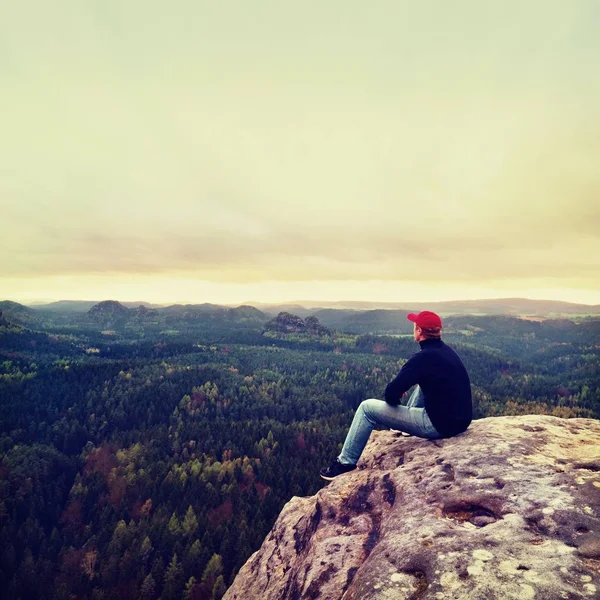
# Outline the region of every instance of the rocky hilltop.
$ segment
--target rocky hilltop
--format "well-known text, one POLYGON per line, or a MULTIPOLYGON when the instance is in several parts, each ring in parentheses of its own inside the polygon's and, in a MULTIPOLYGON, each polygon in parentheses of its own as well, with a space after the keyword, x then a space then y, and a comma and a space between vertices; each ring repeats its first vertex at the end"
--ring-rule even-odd
POLYGON ((286 334, 292 333, 301 334, 305 334, 317 336, 330 335, 331 331, 322 325, 317 318, 313 316, 309 316, 304 319, 296 315, 285 312, 280 312, 277 316, 265 324, 265 331, 286 334))
POLYGON ((91 307, 87 313, 88 317, 94 321, 104 323, 115 323, 135 320, 140 321, 144 321, 157 318, 159 312, 154 309, 150 309, 143 305, 140 305, 136 308, 128 308, 119 302, 110 300, 98 303, 91 307))
POLYGON ((123 317, 127 315, 129 311, 129 309, 117 301, 109 300, 100 302, 90 308, 87 314, 91 317, 123 317))
POLYGON ((251 556, 224 597, 228 600, 259 598, 263 600, 306 599, 339 600, 444 599, 475 600, 506 599, 570 600, 600 598, 600 422, 588 419, 565 420, 549 416, 491 417, 474 422, 469 430, 456 438, 433 441, 402 437, 394 431, 374 432, 356 471, 336 479, 310 498, 295 497, 286 505, 259 551, 251 556))

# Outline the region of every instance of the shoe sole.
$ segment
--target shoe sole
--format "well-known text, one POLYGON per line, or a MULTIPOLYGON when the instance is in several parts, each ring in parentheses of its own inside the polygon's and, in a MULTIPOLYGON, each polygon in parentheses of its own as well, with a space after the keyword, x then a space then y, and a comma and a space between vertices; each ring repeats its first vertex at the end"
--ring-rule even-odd
POLYGON ((397 433, 405 437, 413 437, 413 434, 408 433, 401 430, 399 430, 391 428, 390 431, 397 433))
POLYGON ((331 481, 343 475, 346 475, 355 471, 357 469, 353 469, 350 471, 346 471, 348 472, 341 473, 335 476, 327 476, 320 473, 320 477, 325 480, 327 481, 331 481))

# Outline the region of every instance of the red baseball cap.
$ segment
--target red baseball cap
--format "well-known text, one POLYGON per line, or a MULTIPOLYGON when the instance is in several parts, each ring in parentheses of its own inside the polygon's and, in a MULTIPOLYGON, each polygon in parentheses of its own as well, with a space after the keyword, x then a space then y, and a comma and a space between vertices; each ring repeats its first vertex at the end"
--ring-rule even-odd
POLYGON ((419 327, 423 329, 427 329, 442 328, 442 322, 440 317, 436 313, 429 311, 423 311, 417 314, 413 313, 408 314, 407 317, 408 320, 413 322, 419 327))

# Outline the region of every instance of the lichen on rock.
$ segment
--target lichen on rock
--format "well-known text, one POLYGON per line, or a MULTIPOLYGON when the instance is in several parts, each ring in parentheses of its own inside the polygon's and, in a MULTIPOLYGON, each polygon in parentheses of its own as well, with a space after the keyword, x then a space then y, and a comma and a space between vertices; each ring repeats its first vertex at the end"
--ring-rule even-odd
POLYGON ((547 416, 492 417, 473 422, 468 431, 454 438, 433 441, 403 437, 392 431, 374 432, 356 471, 339 477, 310 498, 293 498, 284 508, 261 548, 248 560, 225 595, 226 600, 251 600, 320 599, 325 600, 510 599, 571 600, 596 598, 600 582, 600 422, 589 419, 565 420, 547 416))

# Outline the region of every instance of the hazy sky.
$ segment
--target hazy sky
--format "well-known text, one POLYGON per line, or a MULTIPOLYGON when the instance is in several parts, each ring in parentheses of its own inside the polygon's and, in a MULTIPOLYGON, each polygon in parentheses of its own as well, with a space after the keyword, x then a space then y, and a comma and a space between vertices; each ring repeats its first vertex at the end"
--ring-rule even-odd
POLYGON ((21 0, 0 5, 0 299, 103 299, 205 302, 277 301, 308 298, 401 301, 519 296, 600 303, 600 1, 460 1, 220 0, 21 0))

